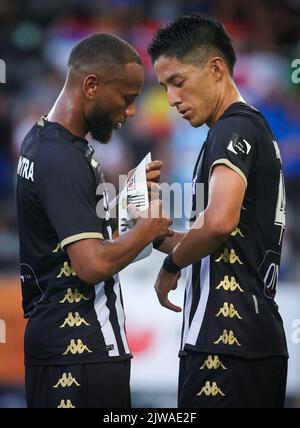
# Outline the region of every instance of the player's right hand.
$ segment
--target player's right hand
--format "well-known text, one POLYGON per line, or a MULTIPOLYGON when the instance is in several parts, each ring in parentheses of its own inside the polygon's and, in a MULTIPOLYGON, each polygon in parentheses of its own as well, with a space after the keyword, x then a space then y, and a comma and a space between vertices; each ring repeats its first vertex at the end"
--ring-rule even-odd
POLYGON ((150 202, 148 209, 143 210, 139 210, 135 207, 131 205, 128 209, 132 217, 137 220, 136 226, 142 229, 151 236, 151 241, 158 239, 162 239, 168 236, 173 236, 174 231, 168 227, 173 223, 172 219, 166 217, 162 209, 162 201, 158 199, 150 202))

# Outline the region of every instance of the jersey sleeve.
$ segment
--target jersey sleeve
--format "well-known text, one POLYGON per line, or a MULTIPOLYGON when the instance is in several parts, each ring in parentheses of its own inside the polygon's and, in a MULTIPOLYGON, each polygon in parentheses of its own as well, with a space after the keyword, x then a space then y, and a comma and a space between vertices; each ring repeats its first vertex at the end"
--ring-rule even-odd
POLYGON ((41 147, 35 165, 35 184, 39 198, 46 213, 59 238, 62 248, 71 243, 80 240, 88 238, 94 238, 103 239, 103 220, 97 217, 96 210, 96 188, 93 173, 84 157, 80 151, 66 143, 66 148, 61 149, 61 144, 59 152, 55 152, 50 144, 46 144, 41 147))
POLYGON ((230 116, 219 121, 212 130, 209 143, 210 147, 210 168, 209 179, 213 169, 216 165, 221 164, 226 165, 238 173, 242 177, 247 187, 247 180, 254 163, 257 147, 257 129, 252 121, 242 116, 230 116))

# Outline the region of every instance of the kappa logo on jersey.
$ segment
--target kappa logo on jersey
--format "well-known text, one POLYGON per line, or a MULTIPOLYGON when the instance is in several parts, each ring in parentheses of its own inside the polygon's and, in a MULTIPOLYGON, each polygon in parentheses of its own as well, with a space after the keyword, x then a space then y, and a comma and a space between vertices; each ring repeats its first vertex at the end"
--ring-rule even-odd
POLYGON ((34 162, 30 161, 30 160, 23 156, 20 156, 17 169, 17 173, 19 176, 28 180, 34 181, 34 175, 33 177, 34 171, 34 162))
POLYGON ((233 275, 229 281, 229 275, 225 275, 224 278, 219 284, 216 288, 216 290, 220 290, 222 288, 226 291, 230 291, 234 292, 234 291, 238 290, 243 293, 244 293, 244 291, 236 280, 234 276, 233 275))
POLYGON ((68 355, 70 352, 72 355, 79 354, 83 354, 85 351, 89 353, 93 353, 92 352, 87 346, 83 344, 82 340, 78 339, 76 344, 76 341, 73 339, 71 339, 70 343, 63 355, 68 355))
POLYGON ((82 293, 81 294, 77 288, 76 287, 73 291, 70 287, 69 289, 68 287, 66 295, 64 296, 63 300, 59 301, 60 304, 62 304, 66 302, 66 301, 69 303, 74 303, 74 302, 78 303, 82 300, 88 301, 89 299, 90 298, 86 298, 82 293))
POLYGON ((236 227, 232 233, 231 234, 232 237, 234 237, 238 235, 243 238, 245 237, 241 231, 241 229, 237 227, 236 227))
POLYGON ((237 262, 240 264, 243 264, 238 256, 233 248, 232 250, 231 248, 230 253, 228 248, 225 248, 224 252, 222 253, 221 253, 220 257, 214 261, 219 263, 219 262, 223 261, 224 263, 228 263, 233 264, 237 262))
POLYGON ((209 396, 216 397, 214 396, 220 395, 224 397, 225 395, 218 386, 216 382, 212 382, 212 385, 208 380, 205 385, 197 395, 198 396, 204 395, 209 396))
POLYGON ((218 317, 222 315, 223 317, 228 318, 226 317, 232 318, 236 317, 241 320, 242 318, 239 314, 237 310, 235 308, 233 304, 229 304, 228 302, 224 302, 224 304, 223 306, 216 315, 216 317, 218 317))
POLYGON ((220 360, 218 356, 217 355, 211 356, 213 355, 209 355, 207 359, 206 359, 204 363, 200 368, 200 370, 202 370, 206 368, 209 370, 216 370, 220 368, 220 366, 223 370, 227 370, 227 369, 220 360))
POLYGON ((222 344, 233 346, 233 345, 242 346, 234 335, 233 331, 231 330, 228 332, 227 330, 223 330, 223 333, 216 342, 213 343, 216 344, 216 345, 220 343, 224 343, 222 344))
POLYGON ((80 387, 80 385, 76 380, 76 379, 72 377, 71 373, 69 371, 68 375, 67 373, 63 373, 62 377, 59 380, 56 385, 53 386, 53 388, 57 388, 60 387, 64 388, 73 386, 74 385, 78 387, 80 387))
POLYGON ((87 323, 84 318, 81 317, 78 312, 75 312, 75 317, 72 312, 69 312, 67 317, 64 322, 60 327, 60 328, 64 328, 68 325, 70 327, 74 327, 74 326, 78 327, 82 325, 83 323, 86 327, 87 326, 91 325, 87 323))
POLYGON ((232 138, 227 148, 229 151, 242 158, 242 160, 245 160, 247 156, 250 152, 251 150, 251 146, 247 140, 242 138, 237 134, 233 134, 232 138))
POLYGON ((60 278, 64 276, 66 277, 75 276, 76 276, 76 273, 71 266, 69 266, 68 262, 64 262, 63 266, 59 274, 56 278, 60 278))
POLYGON ((66 400, 61 400, 60 404, 56 407, 59 408, 74 408, 76 407, 72 404, 71 400, 67 399, 69 400, 64 401, 66 400))

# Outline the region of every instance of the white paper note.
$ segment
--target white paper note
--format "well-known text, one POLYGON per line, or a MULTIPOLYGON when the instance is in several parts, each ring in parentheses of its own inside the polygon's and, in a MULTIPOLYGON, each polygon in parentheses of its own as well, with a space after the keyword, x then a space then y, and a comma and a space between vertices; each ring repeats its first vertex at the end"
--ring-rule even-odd
MULTIPOLYGON (((146 174, 146 165, 151 162, 151 153, 149 152, 136 168, 132 176, 126 183, 124 188, 119 195, 118 210, 119 215, 118 224, 119 236, 126 234, 133 226, 132 218, 127 209, 128 205, 133 205, 140 210, 148 209, 149 203, 146 174)), ((152 243, 145 247, 142 251, 132 262, 135 262, 149 256, 151 253, 153 248, 152 243)))

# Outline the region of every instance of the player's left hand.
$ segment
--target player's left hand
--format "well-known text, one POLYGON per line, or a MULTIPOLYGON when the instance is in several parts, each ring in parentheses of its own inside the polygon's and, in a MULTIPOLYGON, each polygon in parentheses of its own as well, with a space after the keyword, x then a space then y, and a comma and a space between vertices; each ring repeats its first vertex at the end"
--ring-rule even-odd
POLYGON ((161 268, 155 283, 154 287, 157 294, 158 299, 161 305, 166 308, 175 312, 181 312, 182 309, 169 301, 168 294, 171 290, 175 290, 177 287, 178 280, 180 277, 180 271, 176 274, 172 274, 168 272, 161 268))

